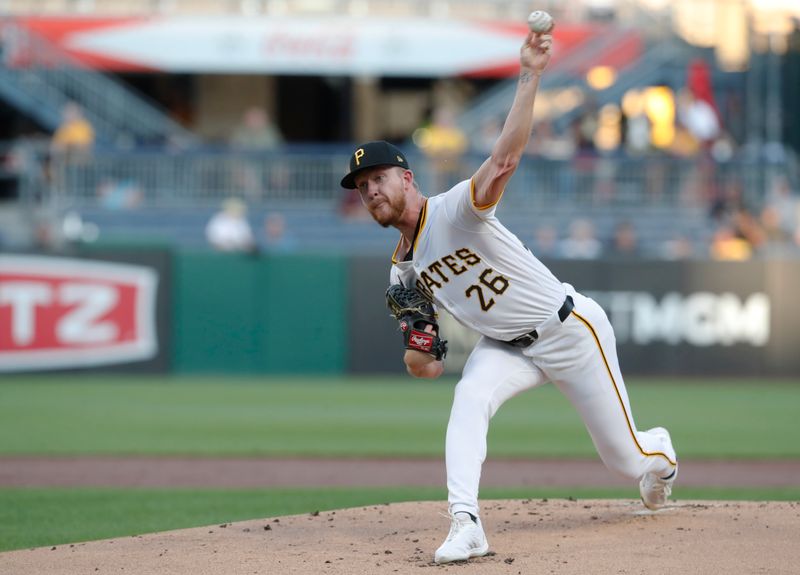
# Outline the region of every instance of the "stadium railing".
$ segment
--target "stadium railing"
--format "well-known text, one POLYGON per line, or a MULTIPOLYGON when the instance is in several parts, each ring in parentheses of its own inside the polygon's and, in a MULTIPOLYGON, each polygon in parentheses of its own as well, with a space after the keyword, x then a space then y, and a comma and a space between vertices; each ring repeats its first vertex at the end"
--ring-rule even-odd
MULTIPOLYGON (((348 165, 350 146, 291 146, 281 151, 254 153, 229 150, 166 151, 129 151, 101 150, 86 160, 51 159, 46 170, 49 179, 36 178, 43 189, 28 190, 44 200, 77 206, 112 206, 121 188, 139 194, 137 206, 159 207, 176 206, 216 206, 226 197, 241 197, 253 205, 281 202, 339 202, 343 195, 339 182, 348 165)), ((759 205, 770 186, 771 178, 778 173, 794 178, 796 160, 777 163, 757 158, 735 158, 724 163, 705 156, 682 159, 660 155, 641 156, 582 154, 568 159, 558 160, 532 156, 525 158, 510 185, 509 201, 538 206, 563 203, 630 205, 669 205, 702 207, 734 187, 748 201, 759 205)), ((424 193, 432 195, 471 175, 486 157, 481 154, 468 154, 443 164, 418 153, 409 153, 409 161, 424 193)), ((31 162, 27 168, 40 174, 42 167, 31 162)))
MULTIPOLYGON (((76 213, 101 228, 101 238, 158 239, 177 247, 204 248, 204 224, 226 199, 237 196, 247 202, 251 222, 259 232, 268 213, 282 213, 299 249, 383 253, 396 237, 365 218, 348 216, 348 207, 358 209, 359 199, 338 186, 352 152, 350 145, 289 146, 279 151, 264 153, 204 149, 124 151, 100 148, 90 157, 75 161, 49 156, 40 144, 20 153, 26 146, 16 146, 24 161, 16 164, 16 202, 54 215, 76 213)), ((716 204, 740 197, 755 214, 767 199, 774 176, 787 176, 797 188, 797 161, 788 157, 779 163, 759 157, 743 157, 720 163, 708 157, 678 159, 661 155, 635 157, 627 156, 580 155, 565 160, 551 160, 536 156, 526 157, 507 189, 499 213, 505 224, 525 242, 533 242, 536 228, 544 222, 564 232, 575 218, 591 219, 599 238, 609 238, 616 223, 633 221, 651 252, 677 233, 688 237, 699 245, 705 245, 715 225, 708 215, 716 204)), ((409 161, 424 194, 433 195, 470 176, 485 158, 483 154, 469 154, 446 164, 447 170, 420 153, 408 150, 409 161)))

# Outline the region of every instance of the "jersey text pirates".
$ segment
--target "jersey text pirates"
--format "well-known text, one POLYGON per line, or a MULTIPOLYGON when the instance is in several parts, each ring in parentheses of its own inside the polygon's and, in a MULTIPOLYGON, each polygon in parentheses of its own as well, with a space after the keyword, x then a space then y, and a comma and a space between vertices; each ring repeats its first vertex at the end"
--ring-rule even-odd
POLYGON ((409 261, 396 261, 403 256, 395 252, 389 281, 422 290, 463 324, 490 338, 507 341, 531 331, 561 307, 565 298, 565 288, 555 277, 495 216, 496 204, 479 208, 474 203, 472 180, 461 182, 445 193, 428 199, 422 210, 418 232, 413 242, 413 258, 409 261))

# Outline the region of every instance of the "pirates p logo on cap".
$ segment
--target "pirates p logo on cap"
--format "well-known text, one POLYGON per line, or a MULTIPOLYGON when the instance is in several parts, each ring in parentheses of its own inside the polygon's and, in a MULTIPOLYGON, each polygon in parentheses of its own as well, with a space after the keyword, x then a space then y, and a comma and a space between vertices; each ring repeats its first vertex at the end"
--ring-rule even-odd
POLYGON ((390 166, 398 166, 408 169, 408 163, 403 153, 395 146, 385 141, 371 141, 358 146, 350 159, 350 171, 341 181, 341 187, 348 189, 355 189, 356 185, 354 179, 355 175, 360 171, 368 168, 385 165, 390 166))

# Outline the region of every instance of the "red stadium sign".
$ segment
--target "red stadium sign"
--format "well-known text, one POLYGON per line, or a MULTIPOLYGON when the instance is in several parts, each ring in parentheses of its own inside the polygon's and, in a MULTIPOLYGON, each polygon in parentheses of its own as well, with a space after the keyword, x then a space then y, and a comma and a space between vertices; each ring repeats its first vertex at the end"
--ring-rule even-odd
MULTIPOLYGON (((454 18, 314 16, 305 14, 280 16, 168 16, 107 18, 87 17, 23 17, 13 21, 20 34, 6 33, 5 60, 8 67, 53 66, 67 58, 94 69, 128 72, 225 73, 343 76, 438 77, 509 77, 519 72, 519 47, 529 29, 524 21, 515 22, 454 18)), ((550 68, 557 69, 560 59, 598 38, 608 38, 590 57, 580 59, 587 70, 598 64, 624 66, 634 61, 641 51, 640 35, 597 25, 559 23, 554 30, 554 53, 550 68)))
POLYGON ((0 256, 0 372, 87 367, 151 359, 157 352, 155 321, 157 274, 152 268, 134 265, 61 258, 29 256, 0 256))

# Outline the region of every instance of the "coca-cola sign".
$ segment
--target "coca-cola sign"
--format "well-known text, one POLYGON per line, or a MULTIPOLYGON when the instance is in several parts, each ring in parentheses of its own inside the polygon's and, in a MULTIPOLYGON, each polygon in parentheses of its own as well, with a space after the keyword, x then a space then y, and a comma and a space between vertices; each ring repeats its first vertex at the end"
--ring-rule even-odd
POLYGON ((0 259, 0 372, 89 367, 147 360, 155 356, 158 349, 155 320, 158 274, 153 268, 135 265, 52 257, 2 255, 0 259))

